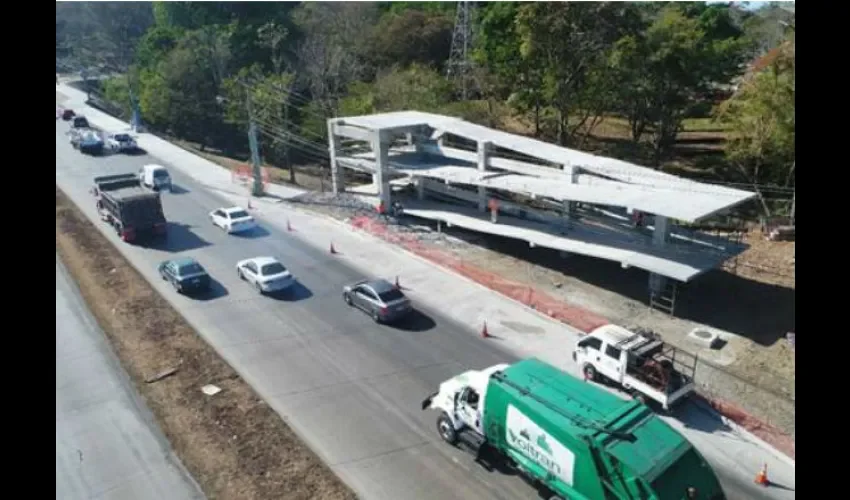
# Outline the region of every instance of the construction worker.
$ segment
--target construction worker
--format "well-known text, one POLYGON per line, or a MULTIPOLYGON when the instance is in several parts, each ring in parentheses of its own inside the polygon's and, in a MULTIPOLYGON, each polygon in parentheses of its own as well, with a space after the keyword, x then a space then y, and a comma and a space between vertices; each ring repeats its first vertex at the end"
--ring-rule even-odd
POLYGON ((495 198, 491 198, 488 203, 488 207, 490 211, 491 215, 491 223, 497 223, 498 215, 498 207, 499 203, 495 198))
POLYGON ((377 213, 379 217, 386 219, 387 215, 386 214, 386 208, 385 204, 383 200, 380 200, 380 201, 377 207, 377 213))
POLYGON ((403 205, 398 201, 394 201, 391 205, 391 212, 393 217, 395 218, 399 218, 403 215, 404 211, 403 205))

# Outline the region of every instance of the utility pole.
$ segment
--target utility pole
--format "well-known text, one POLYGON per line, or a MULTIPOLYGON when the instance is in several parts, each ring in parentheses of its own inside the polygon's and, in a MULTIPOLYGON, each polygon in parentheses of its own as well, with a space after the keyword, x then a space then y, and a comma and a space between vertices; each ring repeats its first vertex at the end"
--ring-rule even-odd
POLYGON ((290 183, 294 185, 296 184, 295 171, 290 159, 289 134, 289 102, 292 85, 290 83, 289 89, 286 94, 284 104, 284 135, 285 139, 284 146, 284 155, 286 164, 289 171, 289 177, 290 183))
POLYGON ((254 118, 250 87, 245 84, 246 94, 246 105, 248 116, 249 126, 248 135, 253 171, 253 180, 252 195, 256 197, 262 196, 264 192, 261 167, 258 140, 256 123, 254 118))

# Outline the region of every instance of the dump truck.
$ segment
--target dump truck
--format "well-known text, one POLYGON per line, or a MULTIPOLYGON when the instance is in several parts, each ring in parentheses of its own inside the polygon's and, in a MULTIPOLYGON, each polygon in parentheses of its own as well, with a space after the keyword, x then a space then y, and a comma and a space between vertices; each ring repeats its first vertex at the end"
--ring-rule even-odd
POLYGON ((102 176, 94 178, 94 186, 91 191, 95 197, 99 216, 114 228, 124 242, 133 242, 146 237, 163 238, 167 236, 167 223, 163 210, 159 193, 149 191, 142 186, 139 178, 135 173, 102 176))
POLYGON ((666 343, 654 332, 638 329, 630 330, 614 324, 606 324, 595 329, 578 340, 572 356, 580 368, 586 381, 610 381, 641 401, 659 404, 663 410, 668 410, 695 392, 694 376, 696 371, 697 357, 666 343))
POLYGON ((484 456, 495 456, 525 475, 551 500, 671 500, 688 499, 721 500, 725 497, 714 471, 695 448, 648 407, 637 400, 624 400, 600 388, 577 379, 534 357, 510 365, 501 364, 477 371, 467 371, 440 384, 439 389, 422 402, 422 410, 438 409, 437 431, 443 440, 453 445, 460 445, 474 452, 480 462, 484 456))

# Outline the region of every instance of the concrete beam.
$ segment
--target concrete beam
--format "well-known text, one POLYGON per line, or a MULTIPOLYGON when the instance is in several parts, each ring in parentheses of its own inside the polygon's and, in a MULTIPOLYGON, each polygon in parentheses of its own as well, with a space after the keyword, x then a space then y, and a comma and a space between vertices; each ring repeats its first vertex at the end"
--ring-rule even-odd
MULTIPOLYGON (((478 152, 477 150, 477 168, 480 176, 486 173, 489 154, 491 147, 491 142, 481 141, 477 143, 478 152)), ((477 186, 478 196, 478 210, 485 213, 487 209, 487 190, 485 186, 477 186)))
POLYGON ((368 142, 371 141, 373 131, 366 129, 345 125, 341 125, 337 123, 332 123, 329 127, 329 136, 330 134, 330 127, 333 126, 333 133, 338 136, 346 137, 346 138, 368 142))
MULTIPOLYGON (((496 168, 527 175, 562 180, 570 179, 563 171, 555 168, 542 166, 520 161, 497 157, 489 156, 487 166, 491 168, 496 168)), ((428 144, 422 145, 422 151, 426 153, 475 163, 477 160, 477 152, 472 152, 444 146, 438 142, 437 144, 428 144)))

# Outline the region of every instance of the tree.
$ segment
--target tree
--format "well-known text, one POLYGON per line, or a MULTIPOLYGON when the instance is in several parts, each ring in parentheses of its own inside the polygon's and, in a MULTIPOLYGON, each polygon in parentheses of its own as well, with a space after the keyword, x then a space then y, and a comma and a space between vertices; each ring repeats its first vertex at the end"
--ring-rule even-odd
POLYGON ((403 67, 416 63, 433 67, 439 71, 449 57, 453 27, 453 19, 443 13, 409 9, 398 13, 391 13, 384 15, 374 29, 370 38, 370 59, 377 68, 386 68, 396 65, 403 67))
POLYGON ((589 83, 590 75, 601 70, 608 49, 636 20, 634 6, 618 3, 540 3, 523 3, 517 10, 516 27, 520 42, 520 55, 529 68, 542 68, 542 89, 545 100, 556 112, 556 136, 559 144, 566 144, 579 127, 570 128, 570 118, 580 110, 586 97, 585 90, 591 89, 589 83))
POLYGON ((295 15, 296 24, 303 34, 303 38, 297 47, 298 75, 302 80, 324 115, 328 117, 333 116, 337 112, 339 100, 344 96, 347 86, 368 72, 363 62, 366 40, 363 34, 368 32, 375 23, 378 12, 374 4, 363 2, 357 3, 306 3, 301 5, 295 15))
POLYGON ((393 69, 380 73, 373 85, 361 84, 352 87, 350 94, 342 102, 342 110, 347 114, 363 114, 411 109, 423 111, 438 111, 451 99, 452 87, 441 74, 428 67, 414 64, 405 69, 393 69))
POLYGON ((727 82, 738 71, 743 59, 745 43, 723 7, 705 7, 688 4, 669 4, 659 12, 646 30, 623 37, 616 43, 610 59, 618 78, 618 110, 629 119, 633 138, 637 143, 647 130, 652 133, 653 164, 657 167, 675 143, 683 120, 694 106, 713 94, 712 90, 719 82, 727 82))
POLYGON ((143 115, 147 120, 179 137, 200 143, 202 149, 219 138, 222 131, 217 99, 219 92, 216 75, 216 60, 210 56, 200 41, 201 34, 193 33, 185 38, 153 69, 145 69, 140 72, 140 84, 142 88, 140 99, 143 115))
POLYGON ((752 185, 758 195, 765 215, 770 216, 771 211, 760 189, 763 184, 790 186, 794 183, 795 173, 795 96, 794 67, 795 63, 793 42, 786 42, 779 47, 778 53, 770 65, 743 83, 737 93, 717 109, 717 117, 730 127, 730 137, 726 150, 726 156, 741 178, 752 185))
POLYGON ((521 112, 533 112, 534 120, 534 136, 540 135, 540 113, 542 101, 542 83, 543 67, 530 57, 523 57, 520 50, 521 41, 516 22, 520 2, 496 2, 485 7, 482 13, 476 40, 477 46, 474 57, 479 67, 485 68, 492 79, 488 81, 491 85, 478 86, 492 89, 492 93, 486 93, 488 97, 494 97, 508 101, 513 108, 521 112))

